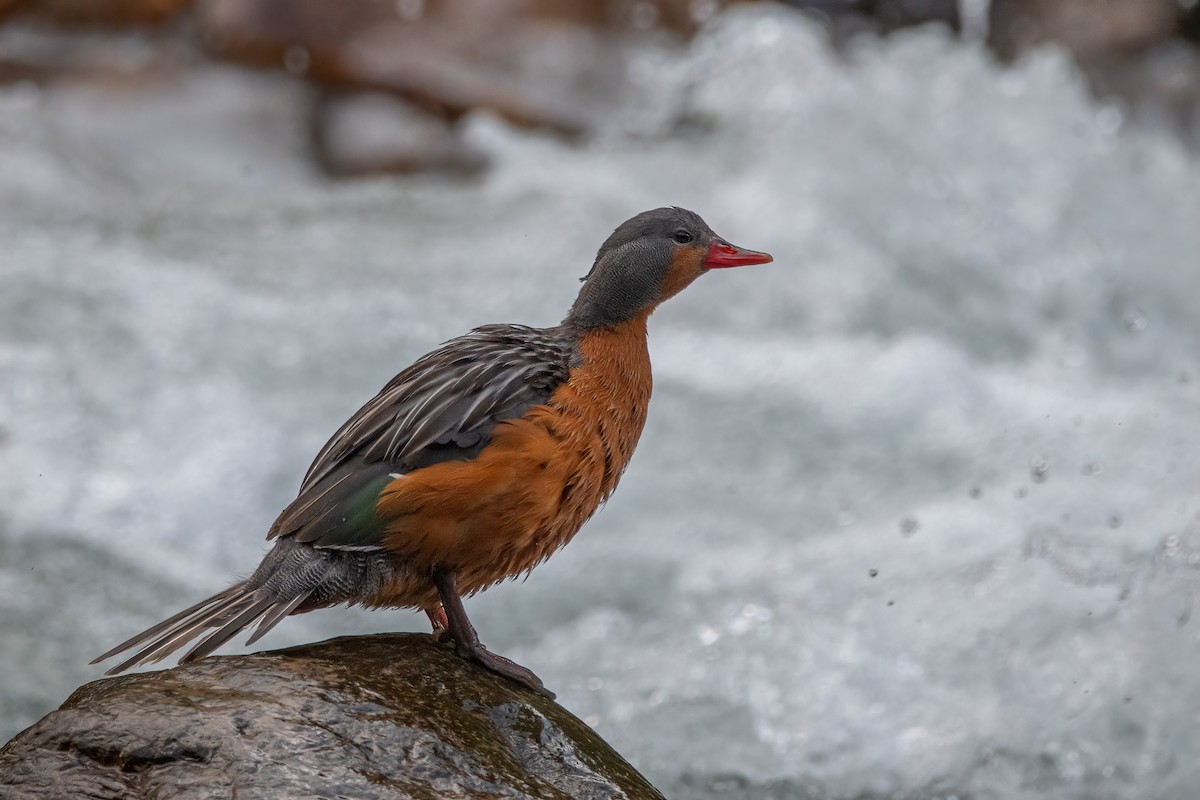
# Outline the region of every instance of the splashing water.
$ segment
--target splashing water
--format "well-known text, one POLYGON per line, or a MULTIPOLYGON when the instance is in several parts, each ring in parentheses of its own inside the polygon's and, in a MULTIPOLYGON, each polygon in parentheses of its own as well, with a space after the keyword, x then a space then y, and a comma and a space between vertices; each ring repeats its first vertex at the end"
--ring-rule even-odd
MULTIPOLYGON (((1195 600, 1200 572, 1200 362, 1200 167, 1169 139, 1122 131, 1120 111, 1096 105, 1063 55, 1044 51, 1007 71, 978 47, 926 29, 859 43, 845 58, 831 55, 813 24, 776 8, 720 14, 682 59, 646 55, 643 104, 594 142, 577 147, 475 117, 467 134, 498 166, 475 184, 416 179, 331 186, 304 171, 293 84, 212 66, 130 95, 102 86, 0 89, 0 465, 1 726, 10 735, 100 672, 83 664, 94 654, 256 565, 265 531, 327 435, 396 371, 440 341, 486 321, 554 324, 565 311, 597 245, 618 222, 642 209, 672 203, 697 209, 722 236, 775 255, 774 265, 709 276, 655 315, 650 338, 658 385, 645 438, 619 493, 578 539, 521 585, 505 585, 467 603, 486 643, 536 670, 561 698, 674 797, 1192 798, 1200 781, 1195 600)), ((267 643, 279 646, 341 633, 423 626, 408 612, 327 611, 286 622, 267 643)))

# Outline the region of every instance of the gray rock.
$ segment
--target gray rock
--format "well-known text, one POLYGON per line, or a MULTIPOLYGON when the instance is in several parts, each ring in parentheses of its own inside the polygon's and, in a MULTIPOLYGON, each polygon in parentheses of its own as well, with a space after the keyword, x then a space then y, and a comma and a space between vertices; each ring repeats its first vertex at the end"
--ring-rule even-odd
POLYGON ((422 635, 391 634, 349 638, 249 656, 216 657, 173 669, 95 681, 78 689, 64 704, 0 749, 0 794, 5 800, 153 798, 204 800, 211 798, 327 798, 440 800, 444 798, 628 798, 634 800, 663 797, 592 730, 560 706, 457 657, 451 648, 422 635))

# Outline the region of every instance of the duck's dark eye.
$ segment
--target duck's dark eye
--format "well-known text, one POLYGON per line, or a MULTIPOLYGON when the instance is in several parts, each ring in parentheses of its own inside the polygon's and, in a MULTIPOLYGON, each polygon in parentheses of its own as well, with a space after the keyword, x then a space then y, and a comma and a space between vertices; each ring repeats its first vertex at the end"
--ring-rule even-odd
POLYGON ((691 233, 685 230, 676 231, 673 236, 674 241, 681 244, 686 244, 693 241, 693 237, 691 233))

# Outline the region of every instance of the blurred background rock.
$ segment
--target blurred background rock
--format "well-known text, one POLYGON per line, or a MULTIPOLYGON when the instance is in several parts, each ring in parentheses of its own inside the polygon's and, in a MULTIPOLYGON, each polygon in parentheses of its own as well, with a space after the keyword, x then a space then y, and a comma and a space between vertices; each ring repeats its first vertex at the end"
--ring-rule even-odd
MULTIPOLYGON (((663 100, 639 91, 639 75, 629 68, 637 52, 678 49, 713 13, 737 0, 341 0, 0 0, 0 23, 8 27, 0 54, 0 82, 109 81, 127 86, 162 80, 207 58, 291 74, 310 88, 301 99, 314 162, 333 177, 430 170, 469 174, 485 167, 488 157, 462 141, 455 124, 468 111, 484 108, 511 122, 573 136, 630 127, 638 109, 663 100), (135 28, 140 34, 134 47, 126 35, 135 28)), ((940 24, 959 35, 983 36, 999 60, 1010 61, 1038 46, 1058 45, 1071 52, 1098 96, 1120 100, 1135 119, 1166 123, 1193 146, 1200 144, 1200 10, 1192 0, 960 0, 911 0, 791 0, 785 4, 822 21, 839 47, 862 35, 883 35, 913 25, 940 24)))

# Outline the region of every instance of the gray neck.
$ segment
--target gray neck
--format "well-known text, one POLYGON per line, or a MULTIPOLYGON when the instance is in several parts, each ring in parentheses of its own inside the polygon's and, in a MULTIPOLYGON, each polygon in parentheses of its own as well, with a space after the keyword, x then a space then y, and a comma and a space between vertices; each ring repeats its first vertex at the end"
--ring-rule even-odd
POLYGON ((653 308, 658 298, 662 275, 649 265, 668 259, 667 255, 654 252, 657 248, 642 241, 628 243, 603 254, 597 259, 564 323, 582 329, 595 329, 615 326, 653 308))

